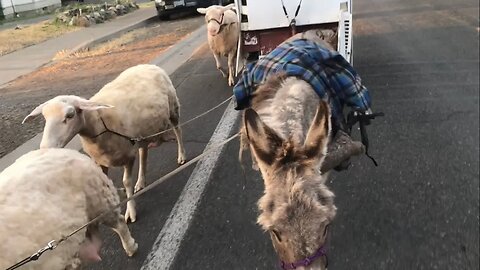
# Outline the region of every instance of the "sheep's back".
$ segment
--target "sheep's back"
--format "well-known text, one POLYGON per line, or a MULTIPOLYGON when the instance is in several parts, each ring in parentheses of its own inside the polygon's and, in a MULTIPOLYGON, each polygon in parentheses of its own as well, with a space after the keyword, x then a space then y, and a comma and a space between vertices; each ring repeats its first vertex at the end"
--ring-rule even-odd
POLYGON ((147 136, 170 127, 170 108, 176 100, 176 92, 167 74, 159 67, 152 65, 139 65, 128 69, 123 72, 115 79, 111 82, 107 84, 96 94, 90 99, 93 101, 113 105, 114 108, 101 110, 101 114, 110 129, 135 137, 140 136, 147 136))
MULTIPOLYGON (((86 178, 82 170, 82 164, 92 162, 89 158, 73 150, 65 149, 43 149, 30 152, 17 160, 0 174, 0 205, 2 205, 2 213, 0 217, 0 243, 0 269, 4 269, 30 255, 50 241, 70 232, 87 222, 88 218, 86 213, 87 203, 84 189, 86 178)), ((81 231, 56 249, 46 253, 36 262, 27 264, 26 269, 64 269, 74 256, 84 238, 84 231, 81 231)))

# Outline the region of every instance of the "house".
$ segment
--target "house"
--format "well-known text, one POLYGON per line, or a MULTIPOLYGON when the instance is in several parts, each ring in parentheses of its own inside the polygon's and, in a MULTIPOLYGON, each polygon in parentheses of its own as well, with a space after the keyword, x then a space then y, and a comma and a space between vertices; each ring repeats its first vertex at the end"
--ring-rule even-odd
POLYGON ((61 6, 62 3, 61 0, 0 0, 0 19, 5 19, 12 18, 16 16, 29 16, 35 14, 40 14, 51 11, 61 6))

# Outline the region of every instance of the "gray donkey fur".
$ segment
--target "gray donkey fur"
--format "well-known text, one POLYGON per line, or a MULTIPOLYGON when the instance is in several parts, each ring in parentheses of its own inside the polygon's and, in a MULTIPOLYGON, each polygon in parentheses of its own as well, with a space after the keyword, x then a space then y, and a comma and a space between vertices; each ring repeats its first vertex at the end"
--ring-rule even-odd
MULTIPOLYGON (((334 195, 325 184, 328 173, 322 174, 320 169, 326 155, 331 132, 330 111, 328 103, 320 99, 310 85, 302 80, 280 74, 272 76, 256 90, 252 99, 252 107, 244 112, 244 125, 241 130, 242 144, 250 146, 252 157, 257 163, 263 177, 265 186, 264 196, 257 202, 260 212, 258 222, 264 230, 269 232, 275 249, 281 260, 287 262, 294 262, 310 256, 325 242, 327 226, 335 216, 334 195)), ((322 257, 305 269, 325 269, 326 258, 322 257)))

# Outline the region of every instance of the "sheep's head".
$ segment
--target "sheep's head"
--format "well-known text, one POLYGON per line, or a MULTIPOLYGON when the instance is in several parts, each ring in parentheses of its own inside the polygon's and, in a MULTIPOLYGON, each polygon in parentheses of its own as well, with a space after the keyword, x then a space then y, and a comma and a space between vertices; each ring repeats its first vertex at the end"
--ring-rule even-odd
POLYGON ((208 33, 212 36, 214 36, 218 34, 220 30, 221 25, 224 24, 224 13, 228 10, 234 10, 234 4, 230 4, 226 6, 213 5, 207 8, 197 8, 197 11, 202 14, 205 14, 205 21, 206 19, 208 33))
POLYGON ((62 148, 77 134, 84 128, 84 116, 83 111, 88 110, 96 110, 104 108, 110 108, 114 106, 101 104, 76 96, 66 95, 58 96, 38 106, 23 120, 22 124, 41 114, 45 117, 45 125, 40 148, 62 148))

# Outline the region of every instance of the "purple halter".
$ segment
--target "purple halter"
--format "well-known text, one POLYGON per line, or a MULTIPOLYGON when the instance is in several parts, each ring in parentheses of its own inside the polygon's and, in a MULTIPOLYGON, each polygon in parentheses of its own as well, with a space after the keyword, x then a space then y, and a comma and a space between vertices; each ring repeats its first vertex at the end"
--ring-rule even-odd
MULTIPOLYGON (((286 263, 282 260, 280 266, 283 270, 293 270, 297 268, 297 267, 304 266, 304 267, 308 266, 314 262, 317 259, 323 256, 327 256, 326 249, 323 244, 314 254, 302 260, 292 263, 286 263)), ((328 261, 327 259, 327 263, 328 265, 328 261)))

